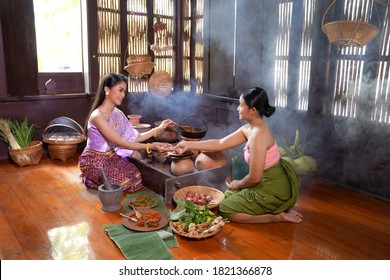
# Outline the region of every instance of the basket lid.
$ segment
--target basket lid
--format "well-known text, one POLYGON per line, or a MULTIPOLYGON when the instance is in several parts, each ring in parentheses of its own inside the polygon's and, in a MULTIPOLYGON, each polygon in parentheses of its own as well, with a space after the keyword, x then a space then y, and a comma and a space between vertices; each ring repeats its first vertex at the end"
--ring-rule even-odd
POLYGON ((58 132, 77 132, 81 134, 84 134, 84 129, 74 120, 68 117, 58 117, 49 122, 43 133, 44 134, 46 134, 58 132))

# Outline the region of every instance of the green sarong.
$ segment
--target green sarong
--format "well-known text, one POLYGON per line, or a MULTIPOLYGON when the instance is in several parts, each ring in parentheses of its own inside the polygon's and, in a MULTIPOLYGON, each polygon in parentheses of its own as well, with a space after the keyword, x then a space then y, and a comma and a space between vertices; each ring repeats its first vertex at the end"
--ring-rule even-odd
POLYGON ((225 198, 219 206, 219 213, 225 218, 230 218, 238 213, 245 213, 255 215, 265 214, 267 213, 276 214, 287 210, 295 206, 300 186, 298 177, 292 166, 288 162, 281 158, 280 163, 264 171, 262 179, 256 186, 239 190, 235 190, 227 189, 225 192, 225 198))

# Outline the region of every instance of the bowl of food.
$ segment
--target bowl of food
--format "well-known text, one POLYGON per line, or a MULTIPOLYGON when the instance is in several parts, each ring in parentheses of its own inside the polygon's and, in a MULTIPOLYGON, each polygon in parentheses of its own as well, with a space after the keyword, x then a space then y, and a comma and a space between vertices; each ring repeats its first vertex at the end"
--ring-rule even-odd
POLYGON ((143 123, 139 124, 132 127, 134 128, 140 133, 146 132, 150 130, 151 129, 151 125, 150 124, 143 123))
POLYGON ((215 188, 204 186, 188 186, 180 189, 174 193, 173 198, 176 204, 182 201, 188 200, 198 205, 202 206, 206 206, 210 209, 217 208, 224 198, 225 197, 223 192, 215 188))

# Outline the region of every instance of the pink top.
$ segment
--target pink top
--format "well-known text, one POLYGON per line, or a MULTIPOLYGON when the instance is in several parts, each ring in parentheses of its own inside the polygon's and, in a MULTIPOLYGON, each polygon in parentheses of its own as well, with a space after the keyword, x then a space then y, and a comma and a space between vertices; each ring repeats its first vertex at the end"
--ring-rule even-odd
MULTIPOLYGON (((266 151, 266 155, 265 164, 264 170, 265 170, 279 162, 280 158, 280 155, 276 141, 273 146, 266 151)), ((244 156, 245 160, 248 164, 249 166, 250 162, 250 154, 249 147, 245 146, 244 149, 244 156)))

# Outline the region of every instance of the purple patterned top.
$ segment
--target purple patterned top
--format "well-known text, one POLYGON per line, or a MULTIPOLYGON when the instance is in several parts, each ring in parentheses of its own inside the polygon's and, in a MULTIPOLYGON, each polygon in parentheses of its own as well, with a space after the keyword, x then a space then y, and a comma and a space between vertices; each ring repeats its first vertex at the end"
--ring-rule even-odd
MULTIPOLYGON (((123 158, 132 156, 133 150, 122 149, 118 147, 114 144, 106 140, 106 139, 95 126, 89 122, 87 127, 88 131, 88 137, 86 145, 86 148, 100 152, 106 152, 112 149, 120 156, 123 158)), ((138 131, 132 127, 129 121, 122 111, 115 107, 109 119, 109 125, 113 127, 116 131, 124 140, 134 142, 140 135, 138 131)))

